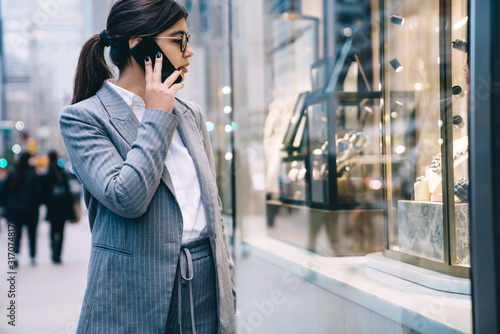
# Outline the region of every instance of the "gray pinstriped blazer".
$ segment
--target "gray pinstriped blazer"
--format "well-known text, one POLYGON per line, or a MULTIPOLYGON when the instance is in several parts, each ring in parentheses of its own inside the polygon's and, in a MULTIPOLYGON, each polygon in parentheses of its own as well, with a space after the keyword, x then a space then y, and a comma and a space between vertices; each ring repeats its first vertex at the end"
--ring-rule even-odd
POLYGON ((88 281, 78 326, 77 333, 165 333, 167 316, 180 249, 183 225, 181 211, 176 199, 173 185, 164 163, 176 127, 193 159, 199 178, 202 197, 206 213, 208 230, 215 263, 220 325, 219 333, 234 333, 235 297, 233 263, 228 251, 221 215, 221 202, 217 192, 214 160, 203 114, 197 105, 180 99, 176 100, 173 113, 152 109, 145 110, 141 124, 124 100, 105 82, 97 94, 88 99, 64 109, 60 117, 60 127, 75 173, 82 182, 92 235, 92 246, 88 271, 88 281))

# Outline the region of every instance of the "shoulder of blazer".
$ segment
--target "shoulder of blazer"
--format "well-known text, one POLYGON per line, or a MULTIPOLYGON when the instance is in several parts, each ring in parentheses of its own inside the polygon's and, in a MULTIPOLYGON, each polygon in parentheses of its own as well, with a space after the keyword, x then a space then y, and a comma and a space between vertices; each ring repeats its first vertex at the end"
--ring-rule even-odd
POLYGON ((107 127, 103 123, 109 121, 109 116, 97 95, 91 97, 72 105, 65 107, 62 111, 60 115, 60 119, 64 118, 76 120, 98 126, 101 128, 107 127))
POLYGON ((197 103, 176 97, 177 102, 178 102, 184 106, 187 110, 189 110, 195 119, 199 130, 201 131, 202 127, 201 125, 202 121, 202 113, 201 109, 197 103))

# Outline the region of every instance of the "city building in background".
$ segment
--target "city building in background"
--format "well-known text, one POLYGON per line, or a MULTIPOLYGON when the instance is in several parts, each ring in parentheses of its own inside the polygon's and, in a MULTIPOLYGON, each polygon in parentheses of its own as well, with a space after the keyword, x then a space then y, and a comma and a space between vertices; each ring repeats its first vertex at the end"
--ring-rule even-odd
POLYGON ((114 1, 46 0, 47 1, 27 0, 21 6, 18 2, 2 0, 1 3, 3 32, 2 37, 3 65, 5 70, 2 76, 5 101, 1 116, 3 125, 9 127, 4 133, 5 141, 1 148, 2 154, 10 162, 24 149, 33 154, 44 154, 53 149, 65 151, 59 131, 58 119, 60 111, 71 102, 73 90, 73 82, 79 54, 83 43, 92 35, 100 32, 105 26, 108 11, 114 1))

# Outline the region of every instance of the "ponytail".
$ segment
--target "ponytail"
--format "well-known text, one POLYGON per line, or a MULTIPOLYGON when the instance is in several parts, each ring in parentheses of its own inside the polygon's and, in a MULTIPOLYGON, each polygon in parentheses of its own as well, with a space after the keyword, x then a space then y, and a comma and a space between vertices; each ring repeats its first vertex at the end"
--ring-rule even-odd
POLYGON ((105 44, 101 39, 97 33, 85 43, 80 54, 75 78, 73 98, 71 104, 74 104, 86 99, 96 94, 101 87, 104 81, 112 77, 112 73, 105 61, 104 52, 105 44))

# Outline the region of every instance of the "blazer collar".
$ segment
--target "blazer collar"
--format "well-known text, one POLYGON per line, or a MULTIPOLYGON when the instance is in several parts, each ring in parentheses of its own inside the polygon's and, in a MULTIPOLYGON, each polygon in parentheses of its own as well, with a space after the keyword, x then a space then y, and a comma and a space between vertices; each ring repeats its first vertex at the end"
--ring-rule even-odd
MULTIPOLYGON (((117 92, 106 81, 101 88, 96 94, 109 115, 111 123, 131 148, 132 144, 136 141, 140 123, 129 106, 117 92)), ((196 121, 191 113, 187 113, 190 109, 186 104, 181 102, 176 97, 173 113, 179 120, 177 127, 179 133, 194 162, 197 173, 200 180, 209 177, 210 170, 205 167, 210 165, 204 150, 204 145, 196 121)), ((200 186, 203 198, 207 201, 205 208, 208 218, 215 214, 208 202, 216 203, 217 199, 214 195, 218 192, 210 187, 210 183, 206 182, 200 182, 200 186)), ((161 179, 175 197, 175 193, 174 186, 167 168, 164 168, 161 179)), ((208 224, 210 230, 213 229, 212 224, 208 224)), ((124 159, 126 158, 126 151, 123 155, 124 159)))
MULTIPOLYGON (((207 225, 210 232, 213 234, 216 214, 214 210, 217 202, 217 189, 213 186, 211 182, 202 182, 212 177, 210 169, 205 167, 210 165, 204 149, 204 144, 195 119, 192 113, 187 112, 191 110, 188 105, 176 98, 173 113, 178 119, 177 129, 181 137, 193 160, 200 183, 200 188, 207 216, 214 219, 207 219, 207 225)), ((122 153, 125 160, 128 151, 137 138, 137 133, 140 126, 140 122, 125 101, 106 81, 97 93, 97 95, 110 117, 110 121, 117 131, 130 146, 127 151, 122 153)), ((174 185, 167 168, 163 168, 161 179, 165 184, 176 199, 174 185)))
MULTIPOLYGON (((140 123, 130 107, 116 91, 105 81, 102 87, 96 94, 100 100, 104 108, 109 115, 111 124, 112 124, 120 135, 129 145, 127 152, 121 152, 123 159, 126 159, 126 155, 136 140, 140 123)), ((167 169, 164 167, 162 174, 161 179, 175 197, 175 191, 173 183, 167 169)), ((179 119, 183 117, 187 110, 185 106, 176 100, 173 112, 179 119)))
MULTIPOLYGON (((110 85, 106 80, 102 87, 96 94, 100 100, 109 116, 111 122, 120 134, 129 145, 131 147, 137 138, 138 129, 141 124, 134 114, 131 108, 115 90, 110 85)), ((176 99, 172 113, 179 118, 179 123, 177 127, 181 135, 185 132, 180 129, 185 122, 184 121, 187 111, 189 110, 184 103, 181 103, 176 99)))
MULTIPOLYGON (((106 79, 100 89, 96 94, 98 96, 109 115, 111 119, 116 119, 124 121, 129 120, 131 116, 135 116, 131 109, 128 105, 123 99, 111 86, 106 79)), ((188 111, 187 107, 176 99, 173 112, 177 117, 179 113, 180 114, 184 114, 188 111)))

